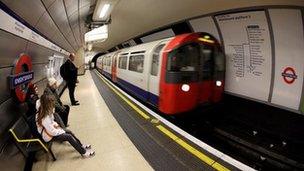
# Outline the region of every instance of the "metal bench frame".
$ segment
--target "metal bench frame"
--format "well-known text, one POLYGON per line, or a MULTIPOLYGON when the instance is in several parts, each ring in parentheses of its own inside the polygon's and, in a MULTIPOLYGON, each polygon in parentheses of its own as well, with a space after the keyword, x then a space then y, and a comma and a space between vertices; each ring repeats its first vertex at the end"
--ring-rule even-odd
POLYGON ((29 128, 28 122, 22 117, 20 117, 12 127, 12 128, 9 129, 9 131, 13 137, 15 141, 15 144, 17 147, 22 153, 25 157, 28 157, 28 152, 33 152, 38 151, 41 149, 43 149, 46 153, 50 153, 52 157, 53 161, 56 161, 56 158, 52 150, 51 149, 51 143, 53 142, 47 142, 49 143, 43 142, 45 141, 37 137, 34 137, 33 133, 30 130, 31 138, 22 139, 17 136, 14 130, 15 127, 20 123, 20 119, 24 121, 28 127, 29 128), (33 143, 37 144, 42 148, 35 150, 31 150, 27 149, 33 143), (23 143, 27 143, 26 149, 23 148, 22 148, 21 144, 23 143))

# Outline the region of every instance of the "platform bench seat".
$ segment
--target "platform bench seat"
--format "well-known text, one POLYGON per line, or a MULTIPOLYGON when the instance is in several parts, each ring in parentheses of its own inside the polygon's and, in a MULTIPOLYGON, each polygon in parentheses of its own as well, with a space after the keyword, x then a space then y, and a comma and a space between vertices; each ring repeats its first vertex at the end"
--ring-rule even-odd
POLYGON ((29 154, 35 152, 42 150, 47 153, 50 153, 54 162, 56 158, 54 154, 51 149, 52 141, 47 143, 42 139, 40 135, 34 135, 38 132, 32 129, 34 129, 29 122, 29 118, 21 117, 16 121, 16 122, 9 130, 10 133, 13 139, 15 144, 17 147, 26 158, 29 157, 29 154))

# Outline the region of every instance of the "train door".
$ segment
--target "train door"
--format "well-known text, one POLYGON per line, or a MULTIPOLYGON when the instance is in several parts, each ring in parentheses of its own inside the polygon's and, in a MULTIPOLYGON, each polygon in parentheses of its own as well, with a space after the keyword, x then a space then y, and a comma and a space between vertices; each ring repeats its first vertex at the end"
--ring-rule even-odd
POLYGON ((101 68, 100 66, 101 72, 103 72, 103 69, 104 65, 103 67, 104 63, 104 57, 102 57, 100 62, 102 62, 100 64, 101 68))
POLYGON ((200 89, 199 96, 200 94, 199 101, 200 102, 202 103, 210 101, 210 96, 211 98, 214 82, 213 78, 214 70, 214 59, 213 55, 214 47, 209 45, 203 44, 201 44, 200 47, 201 54, 200 59, 199 66, 199 75, 200 89))
POLYGON ((117 82, 117 60, 118 52, 115 54, 114 55, 112 61, 112 80, 113 82, 117 82))
POLYGON ((224 56, 217 45, 213 44, 201 44, 201 50, 200 69, 200 73, 199 77, 201 83, 200 102, 216 102, 220 100, 223 91, 224 73, 225 64, 224 61, 224 56), (204 91, 204 90, 208 90, 209 91, 204 91))
POLYGON ((155 106, 158 106, 159 88, 160 74, 160 68, 161 60, 160 53, 163 48, 166 45, 164 44, 160 44, 153 50, 152 54, 151 67, 149 75, 148 86, 148 102, 155 106))

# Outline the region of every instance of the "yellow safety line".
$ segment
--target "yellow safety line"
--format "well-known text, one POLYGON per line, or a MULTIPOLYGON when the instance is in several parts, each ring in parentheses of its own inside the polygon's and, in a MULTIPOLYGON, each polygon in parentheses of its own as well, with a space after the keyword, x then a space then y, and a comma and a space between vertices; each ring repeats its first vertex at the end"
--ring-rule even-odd
MULTIPOLYGON (((215 169, 219 171, 229 171, 229 169, 218 163, 193 147, 178 137, 173 133, 161 125, 158 125, 157 128, 166 135, 173 140, 178 144, 197 157, 201 160, 215 169)), ((147 119, 151 118, 145 114, 145 113, 132 103, 128 100, 103 78, 101 77, 100 73, 99 73, 95 71, 100 78, 118 95, 128 104, 142 116, 146 119, 147 119)))
POLYGON ((150 117, 141 110, 135 105, 132 103, 119 92, 105 80, 99 75, 99 72, 98 75, 103 81, 104 82, 120 97, 129 105, 137 112, 143 117, 146 119, 150 119, 150 117))
POLYGON ((20 139, 16 136, 15 132, 11 129, 9 131, 11 132, 15 139, 16 140, 18 140, 16 141, 21 143, 28 142, 39 142, 42 147, 48 152, 49 152, 49 151, 46 146, 42 143, 40 139, 20 139))
POLYGON ((197 157, 201 160, 215 169, 219 171, 229 171, 229 169, 228 169, 222 165, 216 162, 212 159, 196 149, 183 140, 174 135, 173 133, 161 125, 155 126, 166 135, 169 137, 184 148, 191 153, 197 157))
POLYGON ((217 170, 220 171, 229 171, 229 169, 228 169, 222 165, 217 162, 213 163, 212 167, 217 170))

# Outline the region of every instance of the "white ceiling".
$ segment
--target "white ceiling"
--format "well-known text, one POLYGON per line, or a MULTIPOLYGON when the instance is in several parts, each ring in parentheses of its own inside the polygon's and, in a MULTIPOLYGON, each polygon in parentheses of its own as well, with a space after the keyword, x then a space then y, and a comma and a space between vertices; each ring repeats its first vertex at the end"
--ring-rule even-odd
POLYGON ((255 6, 272 5, 297 5, 304 6, 304 0, 120 0, 111 13, 112 22, 109 26, 109 38, 104 42, 95 44, 93 49, 97 49, 100 51, 105 51, 127 40, 155 29, 175 22, 193 17, 215 12, 238 8, 255 6))
MULTIPOLYGON (((109 37, 106 41, 95 45, 94 50, 104 51, 125 41, 137 36, 172 23, 193 17, 215 12, 232 9, 245 7, 269 5, 293 5, 304 6, 304 0, 119 0, 111 14, 112 23, 109 26, 109 37)), ((85 26, 85 22, 88 15, 94 12, 96 0, 28 0, 24 1, 18 0, 0 0, 27 22, 58 45, 70 52, 74 52, 84 46, 84 33, 89 30, 85 26)))
POLYGON ((75 52, 84 45, 84 33, 89 30, 85 27, 85 21, 87 16, 91 10, 95 8, 95 0, 22 0, 1 0, 4 4, 37 30, 61 47, 70 52, 75 52))

